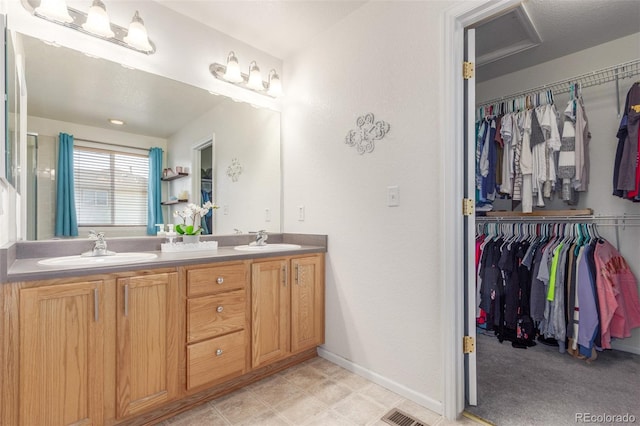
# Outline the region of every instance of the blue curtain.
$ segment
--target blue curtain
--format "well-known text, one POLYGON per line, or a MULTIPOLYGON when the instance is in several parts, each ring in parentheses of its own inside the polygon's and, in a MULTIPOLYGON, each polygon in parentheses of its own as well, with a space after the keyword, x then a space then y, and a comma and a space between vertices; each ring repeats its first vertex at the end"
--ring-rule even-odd
POLYGON ((159 224, 163 223, 163 218, 161 200, 162 195, 161 186, 161 178, 163 167, 163 152, 161 148, 154 147, 149 150, 149 167, 148 190, 148 206, 147 235, 156 235, 157 231, 155 224, 159 224))
POLYGON ((55 236, 78 236, 78 232, 77 217, 75 203, 74 178, 73 147, 74 136, 64 133, 59 133, 59 153, 57 171, 56 216, 55 231, 55 236))

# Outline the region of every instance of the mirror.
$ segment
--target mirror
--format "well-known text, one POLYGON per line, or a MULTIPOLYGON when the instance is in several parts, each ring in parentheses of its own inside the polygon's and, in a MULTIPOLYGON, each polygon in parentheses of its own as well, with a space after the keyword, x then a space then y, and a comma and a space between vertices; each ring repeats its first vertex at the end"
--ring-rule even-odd
POLYGON ((21 136, 21 117, 24 113, 24 82, 22 81, 24 77, 22 64, 22 56, 10 32, 6 31, 5 36, 6 40, 5 55, 6 66, 5 70, 6 76, 6 114, 5 121, 6 125, 5 144, 5 177, 8 183, 12 185, 20 194, 21 186, 20 182, 21 176, 20 160, 22 147, 20 138, 21 136))
MULTIPOLYGON (((236 229, 246 232, 264 229, 270 232, 280 232, 281 179, 280 174, 280 114, 212 94, 205 90, 152 74, 127 68, 100 58, 90 57, 72 49, 48 45, 40 40, 21 34, 25 57, 27 96, 27 130, 33 143, 29 145, 31 183, 27 196, 28 213, 35 217, 25 217, 28 239, 49 239, 54 237, 55 213, 55 188, 58 134, 62 132, 74 135, 75 144, 100 149, 146 154, 151 146, 164 149, 164 166, 175 172, 179 168, 188 173, 178 179, 162 182, 163 200, 184 199, 185 194, 189 202, 201 203, 201 189, 210 188, 212 200, 220 207, 214 214, 211 227, 214 234, 231 234, 236 229), (198 157, 205 142, 210 142, 209 162, 198 157), (108 122, 110 118, 123 119, 125 126, 116 127, 108 122), (227 171, 234 169, 236 163, 240 164, 240 173, 227 171)), ((146 226, 126 227, 83 226, 79 223, 79 238, 85 238, 90 227, 104 231, 108 237, 146 235, 146 226)), ((187 205, 181 202, 163 206, 164 223, 181 223, 172 214, 187 205)))

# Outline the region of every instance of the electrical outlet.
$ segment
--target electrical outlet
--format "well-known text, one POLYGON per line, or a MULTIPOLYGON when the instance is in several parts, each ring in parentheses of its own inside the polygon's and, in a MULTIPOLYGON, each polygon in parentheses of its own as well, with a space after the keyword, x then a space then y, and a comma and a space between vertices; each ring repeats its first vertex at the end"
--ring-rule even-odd
POLYGON ((229 213, 229 207, 228 205, 224 205, 223 208, 223 215, 228 215, 229 213))
POLYGON ((387 202, 388 206, 392 207, 399 206, 399 190, 398 186, 391 186, 387 187, 388 192, 387 193, 387 202))
POLYGON ((270 222, 271 220, 271 213, 269 208, 265 208, 265 222, 270 222))
POLYGON ((300 205, 299 207, 298 205, 298 221, 304 221, 305 219, 305 209, 304 205, 300 205))

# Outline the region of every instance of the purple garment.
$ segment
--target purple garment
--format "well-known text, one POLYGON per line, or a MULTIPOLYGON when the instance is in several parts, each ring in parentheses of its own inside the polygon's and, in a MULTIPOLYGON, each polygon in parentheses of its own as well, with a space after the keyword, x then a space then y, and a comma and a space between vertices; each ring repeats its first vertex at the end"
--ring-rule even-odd
POLYGON ((579 317, 578 344, 587 349, 590 357, 591 355, 591 349, 593 346, 595 336, 598 326, 598 313, 595 297, 595 282, 592 282, 592 275, 589 271, 589 266, 587 258, 588 252, 593 249, 587 245, 582 250, 578 265, 577 278, 577 283, 579 307, 579 317))

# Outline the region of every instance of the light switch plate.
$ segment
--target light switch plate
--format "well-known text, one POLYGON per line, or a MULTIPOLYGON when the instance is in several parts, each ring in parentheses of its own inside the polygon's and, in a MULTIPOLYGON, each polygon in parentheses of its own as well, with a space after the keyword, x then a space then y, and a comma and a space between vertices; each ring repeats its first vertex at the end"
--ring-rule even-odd
POLYGON ((399 190, 398 186, 391 186, 387 187, 387 202, 388 206, 392 207, 399 206, 399 190))
POLYGON ((298 205, 298 221, 304 221, 305 219, 305 209, 304 205, 300 205, 299 207, 298 205))

